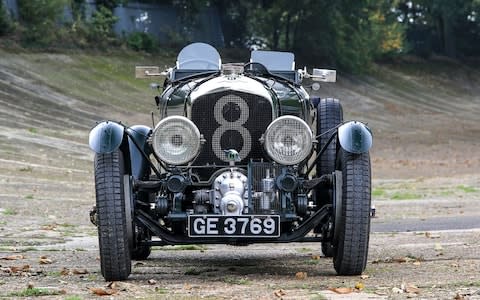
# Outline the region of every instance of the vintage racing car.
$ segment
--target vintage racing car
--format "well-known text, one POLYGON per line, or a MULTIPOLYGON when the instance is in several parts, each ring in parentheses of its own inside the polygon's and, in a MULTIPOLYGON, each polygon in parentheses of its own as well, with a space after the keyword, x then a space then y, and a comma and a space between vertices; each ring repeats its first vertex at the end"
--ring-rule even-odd
POLYGON ((161 73, 158 67, 136 67, 137 78, 166 77, 163 86, 157 85, 160 93, 155 98, 160 120, 153 128, 144 125, 128 126, 111 120, 98 123, 90 132, 89 145, 95 153, 94 165, 96 196, 96 205, 91 212, 91 220, 98 228, 101 270, 105 280, 124 280, 131 274, 131 260, 147 259, 153 246, 188 244, 220 244, 243 245, 255 243, 318 242, 325 256, 332 257, 335 270, 339 275, 358 275, 366 267, 370 230, 371 174, 369 151, 372 145, 372 133, 366 125, 357 121, 344 122, 342 107, 337 99, 310 97, 305 88, 314 90, 320 87, 318 81, 335 82, 336 71, 313 69, 312 75, 305 69, 295 70, 294 54, 288 52, 252 51, 250 62, 243 64, 222 64, 219 53, 211 45, 193 42, 178 53, 176 66, 161 73))

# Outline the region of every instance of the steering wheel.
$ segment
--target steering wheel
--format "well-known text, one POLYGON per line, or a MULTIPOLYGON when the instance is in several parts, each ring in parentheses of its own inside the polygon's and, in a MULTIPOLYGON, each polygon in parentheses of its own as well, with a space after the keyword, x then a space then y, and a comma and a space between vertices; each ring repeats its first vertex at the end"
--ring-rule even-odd
POLYGON ((269 74, 269 72, 267 68, 262 64, 257 62, 249 62, 244 65, 244 73, 246 73, 254 75, 262 75, 269 74))

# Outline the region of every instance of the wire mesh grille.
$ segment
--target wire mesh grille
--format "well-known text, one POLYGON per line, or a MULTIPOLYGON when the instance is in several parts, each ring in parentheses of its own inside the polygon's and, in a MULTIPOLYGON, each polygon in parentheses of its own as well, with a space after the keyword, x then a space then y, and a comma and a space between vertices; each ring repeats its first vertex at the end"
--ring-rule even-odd
POLYGON ((225 92, 213 93, 200 97, 193 102, 192 109, 192 121, 196 124, 206 141, 202 147, 202 151, 194 163, 197 165, 214 164, 219 165, 227 165, 227 162, 224 150, 233 149, 240 153, 241 164, 245 164, 251 159, 259 159, 265 157, 259 140, 272 120, 272 108, 269 100, 252 94, 233 91, 227 91, 225 92))

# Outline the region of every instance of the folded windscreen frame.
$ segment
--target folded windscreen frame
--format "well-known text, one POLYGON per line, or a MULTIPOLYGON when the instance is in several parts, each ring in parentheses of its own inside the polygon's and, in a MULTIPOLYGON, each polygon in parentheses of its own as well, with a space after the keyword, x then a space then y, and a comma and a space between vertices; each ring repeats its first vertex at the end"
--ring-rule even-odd
POLYGON ((251 52, 251 57, 250 62, 255 63, 259 63, 263 65, 270 71, 294 71, 295 67, 295 58, 293 53, 289 52, 267 51, 260 50, 256 50, 251 52))
POLYGON ((221 69, 221 58, 217 50, 213 47, 207 44, 203 43, 193 43, 183 48, 178 55, 177 58, 176 66, 178 70, 212 70, 212 71, 221 69))

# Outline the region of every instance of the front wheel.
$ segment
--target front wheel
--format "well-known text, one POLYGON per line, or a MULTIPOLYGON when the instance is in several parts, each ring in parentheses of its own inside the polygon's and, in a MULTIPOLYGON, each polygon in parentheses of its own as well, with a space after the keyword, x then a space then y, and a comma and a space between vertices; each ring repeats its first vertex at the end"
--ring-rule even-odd
POLYGON ((358 154, 349 153, 341 149, 338 154, 337 164, 337 168, 341 173, 341 192, 337 197, 335 204, 334 236, 333 240, 334 250, 333 261, 335 270, 340 275, 359 275, 364 271, 367 262, 370 226, 371 183, 371 173, 370 158, 368 153, 358 154))
POLYGON ((129 194, 130 188, 125 182, 130 178, 125 172, 123 154, 119 149, 111 153, 99 154, 95 155, 95 177, 96 199, 97 216, 101 267, 102 274, 107 281, 123 280, 127 278, 131 272, 131 256, 129 246, 129 234, 131 234, 127 222, 128 218, 126 210, 126 202, 125 196, 129 194))

